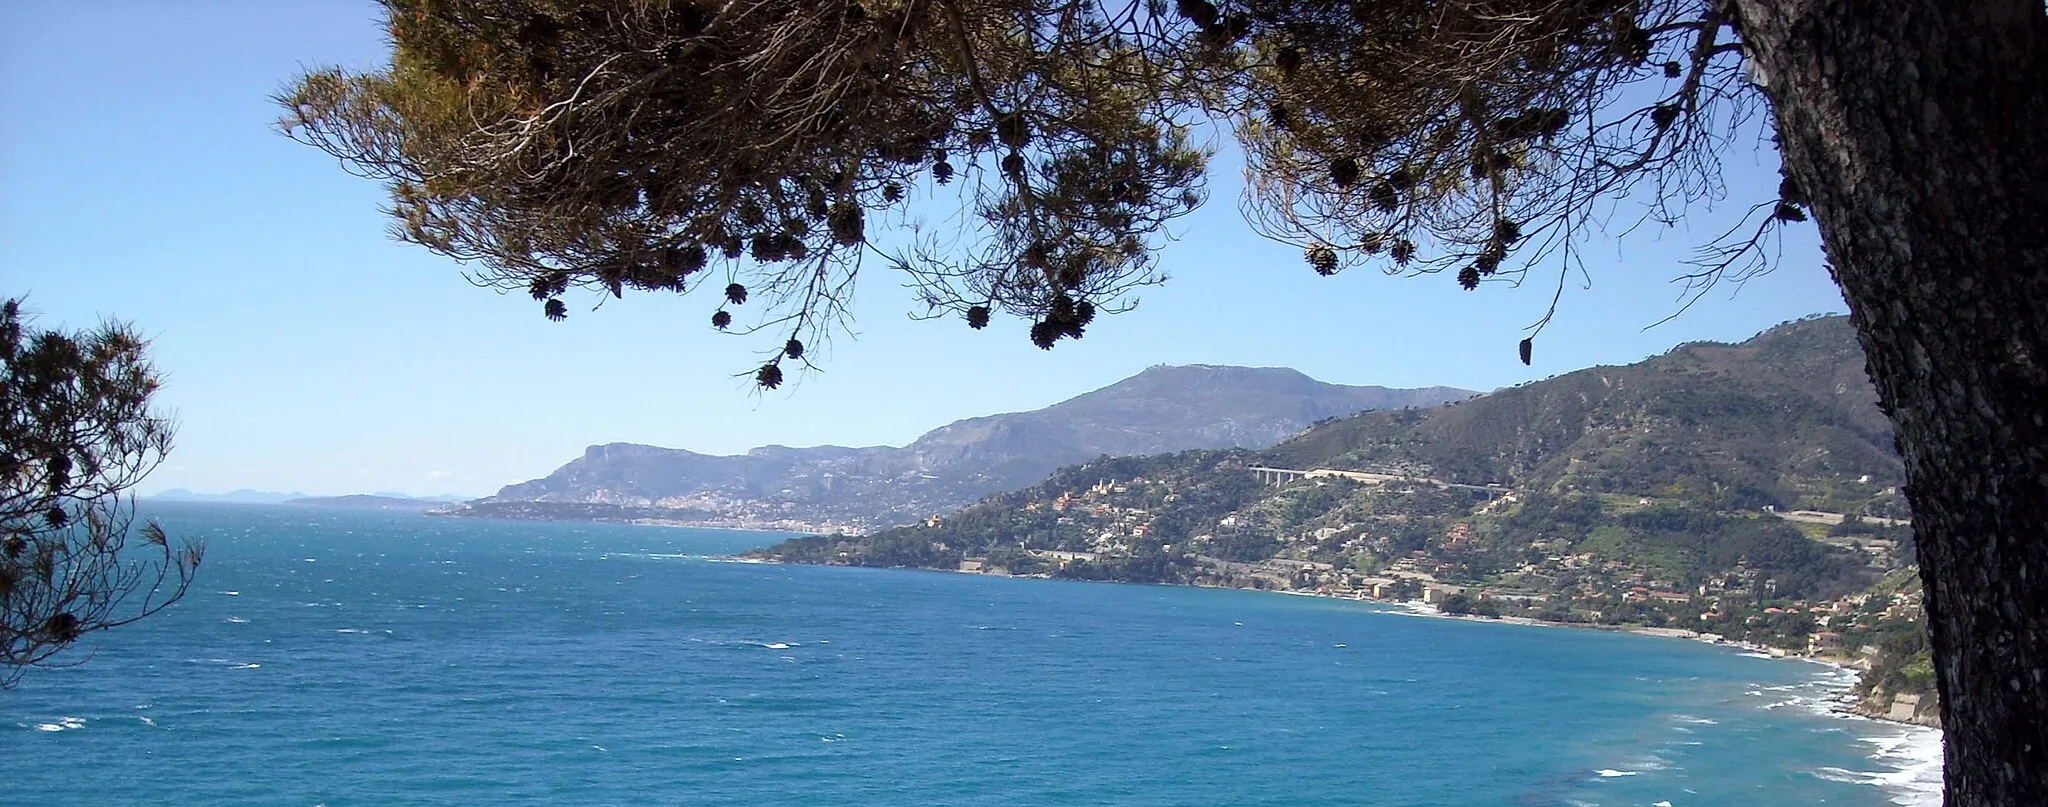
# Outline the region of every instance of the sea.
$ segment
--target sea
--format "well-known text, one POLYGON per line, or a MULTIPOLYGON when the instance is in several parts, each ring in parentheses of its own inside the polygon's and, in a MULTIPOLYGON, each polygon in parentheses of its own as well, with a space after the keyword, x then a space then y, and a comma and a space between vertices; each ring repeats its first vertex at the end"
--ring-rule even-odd
POLYGON ((1940 735, 1935 731, 1831 713, 1852 673, 1679 639, 1429 618, 1373 604, 1253 592, 737 562, 727 556, 781 539, 782 534, 619 525, 499 522, 307 507, 144 504, 176 536, 205 540, 208 557, 189 595, 166 613, 89 639, 65 668, 32 671, 0 697, 0 805, 991 805, 1508 805, 1512 807, 1939 804, 1940 735))

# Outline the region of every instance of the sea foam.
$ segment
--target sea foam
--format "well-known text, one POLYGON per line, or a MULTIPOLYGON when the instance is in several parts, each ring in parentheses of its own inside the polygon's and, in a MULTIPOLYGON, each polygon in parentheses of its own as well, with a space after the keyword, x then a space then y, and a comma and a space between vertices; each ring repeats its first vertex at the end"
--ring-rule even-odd
POLYGON ((40 723, 35 726, 38 731, 55 732, 83 728, 87 722, 85 718, 70 716, 63 716, 52 722, 40 723))

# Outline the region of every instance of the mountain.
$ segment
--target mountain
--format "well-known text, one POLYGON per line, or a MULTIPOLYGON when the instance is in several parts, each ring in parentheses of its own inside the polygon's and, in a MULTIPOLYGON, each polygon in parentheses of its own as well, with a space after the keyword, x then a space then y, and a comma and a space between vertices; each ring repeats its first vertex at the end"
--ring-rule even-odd
POLYGON ((957 508, 988 494, 1033 483, 1059 467, 1098 457, 1206 448, 1265 447, 1320 421, 1371 409, 1433 406, 1473 394, 1453 388, 1401 389, 1325 384, 1292 369, 1194 365, 1152 367, 1126 380, 1039 410, 967 419, 935 429, 906 447, 762 447, 733 457, 626 443, 595 446, 545 478, 504 487, 497 495, 466 504, 456 515, 529 518, 668 520, 705 524, 808 527, 838 525, 866 528, 906 523, 957 508))

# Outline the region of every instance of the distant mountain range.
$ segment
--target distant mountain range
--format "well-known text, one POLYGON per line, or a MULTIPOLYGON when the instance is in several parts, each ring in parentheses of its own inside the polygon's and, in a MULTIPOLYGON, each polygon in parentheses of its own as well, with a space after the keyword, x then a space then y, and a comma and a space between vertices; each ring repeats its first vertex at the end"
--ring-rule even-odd
POLYGON ((456 515, 517 518, 666 520, 686 523, 804 527, 842 525, 865 529, 907 523, 958 508, 988 494, 1035 483, 1059 467, 1099 457, 1204 449, 1267 447, 1321 421, 1367 410, 1430 407, 1472 396, 1470 391, 1445 387, 1405 389, 1325 384, 1292 369, 1196 365, 1156 366, 1110 386, 1038 410, 967 419, 932 430, 907 447, 761 447, 738 456, 711 456, 684 450, 625 443, 594 446, 547 477, 506 487, 494 496, 467 503, 456 515))

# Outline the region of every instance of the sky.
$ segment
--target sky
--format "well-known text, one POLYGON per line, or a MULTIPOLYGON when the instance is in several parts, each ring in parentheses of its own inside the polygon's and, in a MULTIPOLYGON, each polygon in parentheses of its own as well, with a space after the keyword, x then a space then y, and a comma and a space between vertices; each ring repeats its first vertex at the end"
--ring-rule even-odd
POLYGON ((1731 201, 1674 229, 1586 239, 1587 277, 1573 277, 1525 368, 1514 347, 1549 304, 1555 277, 1463 292, 1448 275, 1393 278, 1368 269, 1318 278, 1295 249, 1255 236, 1237 213, 1235 176, 1217 176, 1208 206, 1176 225, 1160 259, 1171 280, 1143 292, 1137 311, 1097 320, 1084 339, 1041 352, 1026 339, 1028 323, 1002 319, 979 333, 952 322, 913 322, 911 294, 881 271, 864 273, 850 329, 823 352, 823 371, 763 395, 739 378, 765 346, 706 328, 713 295, 632 294, 593 310, 597 298, 572 298, 569 319, 549 323, 529 298, 472 287, 457 263, 387 238, 381 187, 345 174, 331 157, 275 134, 272 96, 303 70, 328 65, 374 70, 388 58, 375 4, 334 0, 95 0, 83 3, 0 3, 0 297, 24 296, 40 327, 82 328, 116 318, 143 331, 166 382, 157 399, 180 423, 176 449, 138 491, 173 489, 482 495, 549 472, 594 444, 630 441, 725 455, 762 445, 901 445, 958 418, 1039 408, 1115 382, 1157 364, 1287 365, 1325 382, 1402 387, 1441 385, 1488 391, 1593 365, 1630 363, 1697 339, 1733 341, 1802 315, 1846 310, 1809 225, 1788 237, 1778 269, 1744 284, 1722 286, 1680 313, 1679 263, 1728 224, 1727 215, 1776 188, 1774 154, 1727 154, 1731 201))

